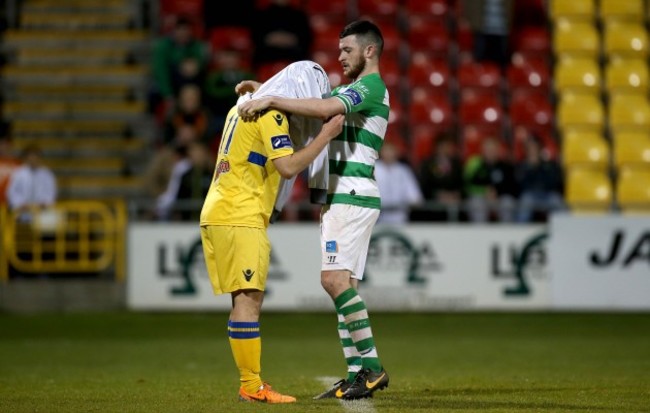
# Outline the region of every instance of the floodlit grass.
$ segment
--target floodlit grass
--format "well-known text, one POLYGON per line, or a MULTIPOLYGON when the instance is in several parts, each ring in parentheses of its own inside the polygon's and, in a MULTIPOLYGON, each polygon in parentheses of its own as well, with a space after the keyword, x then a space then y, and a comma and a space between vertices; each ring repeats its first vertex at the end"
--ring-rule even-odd
POLYGON ((344 412, 348 411, 411 412, 650 412, 650 314, 459 314, 370 314, 380 356, 391 376, 390 388, 375 395, 371 404, 340 403, 334 400, 314 401, 310 398, 325 388, 317 377, 342 375, 345 368, 336 333, 336 320, 333 314, 264 314, 262 319, 263 377, 279 390, 298 397, 298 404, 281 406, 241 403, 237 401, 238 377, 226 338, 226 313, 145 314, 125 313, 21 315, 0 314, 0 412, 16 413, 25 412, 157 412, 344 412))

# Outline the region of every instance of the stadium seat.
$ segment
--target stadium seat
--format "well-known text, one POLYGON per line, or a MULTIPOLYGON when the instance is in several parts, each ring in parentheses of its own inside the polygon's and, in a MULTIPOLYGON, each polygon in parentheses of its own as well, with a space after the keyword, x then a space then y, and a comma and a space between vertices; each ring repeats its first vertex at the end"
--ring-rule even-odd
POLYGON ((599 13, 602 21, 607 22, 615 20, 621 20, 642 22, 644 18, 644 0, 600 0, 599 13))
POLYGON ((583 167, 579 166, 566 169, 565 179, 566 183, 565 192, 565 199, 570 210, 575 213, 605 213, 611 210, 613 199, 613 186, 612 181, 607 171, 597 168, 583 167))
POLYGON ((307 13, 311 16, 317 15, 340 16, 344 17, 348 15, 348 0, 330 0, 326 1, 318 0, 307 0, 305 6, 307 13))
POLYGON ((508 112, 512 126, 523 126, 528 130, 533 131, 539 134, 550 135, 552 134, 554 127, 555 112, 552 104, 547 94, 536 92, 519 92, 511 95, 512 97, 508 106, 508 112))
POLYGON ((405 12, 409 15, 417 15, 428 16, 429 18, 443 22, 446 22, 446 20, 449 15, 449 6, 446 0, 404 0, 404 6, 405 12))
POLYGON ((610 58, 614 56, 631 57, 636 57, 644 59, 648 58, 648 42, 649 42, 647 29, 640 23, 621 21, 608 22, 604 27, 603 36, 603 51, 606 57, 610 58))
POLYGON ((400 4, 400 0, 357 0, 357 13, 359 18, 372 20, 380 26, 383 31, 386 27, 390 27, 397 22, 399 8, 400 4))
POLYGON ((556 117, 558 130, 562 132, 569 128, 597 131, 602 133, 605 123, 605 109, 600 97, 590 94, 577 94, 569 92, 561 94, 556 109, 556 117))
POLYGON ((618 172, 616 184, 616 197, 618 206, 623 213, 637 213, 650 214, 650 167, 632 167, 629 166, 621 168, 618 172))
POLYGON ((195 31, 195 35, 202 38, 204 34, 204 19, 203 15, 204 9, 204 0, 160 0, 158 6, 160 17, 160 30, 163 34, 171 32, 178 17, 182 16, 189 19, 192 23, 195 31))
POLYGON ((574 0, 570 1, 564 0, 549 0, 549 17, 553 20, 564 17, 573 19, 574 20, 578 19, 593 22, 596 17, 596 7, 595 0, 574 0))
POLYGON ((594 23, 575 21, 563 17, 556 20, 554 26, 552 42, 554 50, 556 56, 569 55, 597 58, 600 53, 600 37, 599 32, 594 23))
POLYGON ((531 135, 535 136, 541 143, 542 147, 542 155, 544 159, 557 159, 559 154, 559 149, 558 144, 552 132, 546 131, 534 130, 523 125, 512 125, 512 150, 511 154, 514 161, 520 162, 525 159, 526 151, 526 144, 531 135))
POLYGON ((411 153, 410 159, 413 165, 419 165, 423 160, 432 155, 438 137, 449 132, 449 130, 444 127, 427 122, 425 123, 415 124, 410 126, 410 131, 411 153))
POLYGON ((602 134, 596 132, 572 130, 574 131, 568 131, 562 135, 562 145, 561 150, 563 167, 569 168, 576 166, 588 166, 604 170, 608 168, 610 164, 610 149, 608 144, 602 134))
POLYGON ((609 105, 609 124, 612 132, 617 132, 623 130, 647 129, 650 125, 650 103, 646 95, 630 94, 619 93, 611 95, 609 105))
POLYGON ((497 95, 501 93, 502 85, 502 75, 500 66, 493 62, 481 62, 470 60, 471 61, 460 62, 457 71, 457 77, 458 87, 461 91, 480 92, 485 92, 497 95))
POLYGON ((466 53, 471 53, 473 49, 473 32, 470 24, 467 19, 460 17, 457 20, 455 37, 457 49, 459 54, 466 53))
POLYGON ((410 53, 419 52, 427 52, 431 57, 448 58, 451 41, 451 37, 447 27, 444 23, 430 21, 426 18, 419 15, 413 15, 408 18, 408 28, 406 34, 406 38, 410 53))
POLYGON ((537 26, 526 26, 517 30, 513 35, 513 51, 528 54, 550 56, 552 49, 552 44, 550 31, 547 27, 537 26))
POLYGON ((605 87, 608 92, 613 93, 621 93, 619 92, 647 94, 650 83, 649 80, 650 75, 647 61, 637 58, 624 59, 616 58, 609 60, 605 68, 605 87))
POLYGON ((551 79, 551 73, 547 61, 542 58, 538 59, 532 58, 525 54, 514 53, 511 64, 506 68, 506 76, 507 86, 510 93, 514 93, 518 90, 534 90, 543 93, 547 93, 550 91, 551 79))
POLYGON ((455 123, 455 113, 449 99, 446 95, 434 94, 427 88, 419 87, 411 88, 411 100, 409 104, 409 124, 416 124, 429 123, 436 127, 443 129, 451 129, 455 123))
POLYGON ((208 35, 209 44, 212 50, 229 49, 233 49, 247 54, 250 54, 253 48, 250 28, 242 26, 220 26, 211 29, 208 35))
POLYGON ((319 28, 319 30, 314 30, 314 38, 312 46, 312 52, 323 51, 337 54, 339 53, 337 40, 340 34, 341 28, 334 25, 327 25, 319 28))
POLYGON ((567 91, 572 91, 582 93, 593 93, 597 95, 601 92, 602 79, 600 65, 596 59, 583 57, 573 57, 565 56, 557 61, 554 68, 554 84, 555 92, 560 94, 567 91))
POLYGON ((483 141, 488 138, 494 138, 498 140, 503 154, 508 154, 510 151, 509 147, 502 135, 501 131, 493 128, 482 125, 463 125, 460 129, 460 154, 463 161, 465 161, 471 157, 480 153, 483 141))
POLYGON ((344 83, 344 78, 341 65, 337 60, 330 60, 328 61, 316 61, 321 65, 328 75, 330 82, 332 88, 336 87, 344 83))
POLYGON ((453 77, 451 70, 447 61, 442 59, 431 59, 424 53, 418 53, 412 56, 407 72, 407 78, 409 87, 421 86, 425 87, 429 87, 440 93, 448 93, 452 87, 451 83, 453 77))
POLYGON ((614 160, 613 161, 617 169, 625 166, 644 165, 650 167, 650 135, 648 131, 621 131, 612 136, 614 160))

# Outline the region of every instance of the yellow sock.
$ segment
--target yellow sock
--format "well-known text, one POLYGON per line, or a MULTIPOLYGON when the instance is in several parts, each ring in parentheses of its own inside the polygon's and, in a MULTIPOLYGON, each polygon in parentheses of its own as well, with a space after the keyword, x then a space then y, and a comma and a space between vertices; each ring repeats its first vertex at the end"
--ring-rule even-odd
POLYGON ((256 393, 262 384, 260 375, 261 367, 261 340, 258 322, 237 322, 229 321, 228 326, 229 341, 235 362, 240 372, 240 380, 242 385, 247 393, 256 393))

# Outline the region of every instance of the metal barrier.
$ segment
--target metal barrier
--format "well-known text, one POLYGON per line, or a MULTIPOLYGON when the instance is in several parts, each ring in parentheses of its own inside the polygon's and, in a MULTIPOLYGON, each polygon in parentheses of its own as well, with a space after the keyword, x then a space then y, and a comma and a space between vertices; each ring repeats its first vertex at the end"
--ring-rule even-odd
POLYGON ((122 281, 125 275, 125 237, 127 221, 125 203, 121 200, 100 201, 82 200, 59 201, 53 208, 42 210, 34 209, 27 212, 12 212, 3 207, 0 210, 1 245, 0 260, 0 280, 7 281, 11 269, 24 273, 50 273, 67 274, 98 273, 113 268, 115 280, 122 281))

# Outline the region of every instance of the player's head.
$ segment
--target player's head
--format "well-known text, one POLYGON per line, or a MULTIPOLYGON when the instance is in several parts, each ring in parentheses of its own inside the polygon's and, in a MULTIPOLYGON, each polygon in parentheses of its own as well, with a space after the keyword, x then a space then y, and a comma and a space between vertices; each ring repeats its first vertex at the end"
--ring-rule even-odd
POLYGON ((339 36, 340 40, 339 45, 340 53, 339 60, 343 67, 343 71, 346 76, 352 79, 356 78, 365 70, 368 63, 371 62, 377 64, 383 49, 383 37, 379 28, 372 22, 365 20, 359 20, 351 23, 344 27, 339 36))

